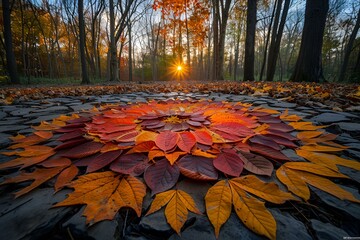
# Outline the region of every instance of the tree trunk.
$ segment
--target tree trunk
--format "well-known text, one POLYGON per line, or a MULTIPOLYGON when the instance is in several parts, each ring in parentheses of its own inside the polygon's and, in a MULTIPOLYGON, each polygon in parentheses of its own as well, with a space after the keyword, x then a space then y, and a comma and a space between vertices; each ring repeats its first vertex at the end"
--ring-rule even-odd
POLYGON ((345 79, 345 75, 349 60, 350 55, 353 49, 353 45, 358 31, 360 26, 360 9, 359 9, 357 17, 356 23, 352 32, 349 39, 348 43, 346 47, 343 61, 340 72, 339 77, 339 81, 344 81, 345 79))
POLYGON ((292 77, 291 76, 290 81, 297 82, 305 81, 308 82, 320 82, 320 79, 323 79, 322 64, 321 56, 323 40, 323 35, 325 26, 326 18, 329 7, 329 0, 307 0, 306 3, 305 15, 305 19, 301 43, 300 50, 292 77))
POLYGON ((258 0, 248 0, 247 18, 246 29, 245 51, 244 70, 244 80, 247 81, 247 80, 251 81, 255 80, 254 73, 255 50, 255 41, 256 23, 257 1, 258 0))
POLYGON ((276 0, 274 3, 274 5, 272 13, 268 30, 266 38, 265 46, 264 50, 264 54, 261 69, 259 79, 259 81, 262 81, 263 73, 264 71, 267 58, 267 51, 270 38, 272 25, 273 23, 275 12, 278 1, 279 0, 276 0))
POLYGON ((115 39, 115 25, 114 6, 114 2, 113 0, 109 0, 109 8, 110 34, 109 32, 110 38, 110 64, 109 69, 110 73, 110 77, 109 81, 119 81, 118 74, 117 52, 117 51, 115 39))
POLYGON ((278 1, 278 9, 276 13, 273 29, 273 34, 270 45, 267 69, 267 75, 266 80, 269 81, 273 81, 276 69, 277 60, 279 53, 280 45, 285 24, 290 4, 290 0, 285 0, 283 11, 282 11, 280 23, 278 25, 278 21, 280 16, 282 1, 283 0, 279 0, 281 1, 278 1))
POLYGON ((130 19, 128 21, 128 30, 129 38, 129 42, 128 57, 129 55, 128 61, 129 73, 128 78, 129 76, 129 81, 133 81, 133 74, 132 76, 133 68, 132 51, 132 27, 130 19))
POLYGON ((7 64, 7 68, 11 83, 15 84, 19 84, 20 80, 18 75, 15 57, 13 50, 12 41, 11 23, 10 14, 10 7, 9 0, 2 0, 3 15, 4 31, 4 37, 6 54, 7 64))
POLYGON ((84 21, 83 4, 83 0, 78 0, 78 4, 79 24, 79 45, 81 65, 82 75, 82 84, 88 84, 90 83, 87 71, 86 61, 85 48, 85 30, 84 21))

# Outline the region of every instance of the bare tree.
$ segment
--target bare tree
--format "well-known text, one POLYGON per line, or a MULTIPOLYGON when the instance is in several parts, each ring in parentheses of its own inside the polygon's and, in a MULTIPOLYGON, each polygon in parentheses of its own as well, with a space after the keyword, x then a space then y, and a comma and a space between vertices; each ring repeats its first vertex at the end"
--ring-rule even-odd
POLYGON ((7 68, 10 79, 12 84, 19 84, 20 82, 19 76, 18 76, 16 63, 15 56, 13 50, 12 41, 11 20, 10 13, 11 13, 9 0, 2 0, 3 15, 4 29, 4 33, 5 47, 7 63, 7 68))
POLYGON ((344 81, 345 79, 345 73, 349 62, 349 58, 351 53, 353 49, 353 45, 357 34, 360 26, 360 8, 358 11, 356 23, 353 29, 346 47, 344 56, 343 63, 342 63, 339 77, 339 81, 344 81))
POLYGON ((85 30, 83 4, 83 0, 78 0, 78 5, 79 25, 79 45, 80 55, 82 74, 82 84, 89 84, 90 82, 87 71, 86 57, 85 52, 85 30))

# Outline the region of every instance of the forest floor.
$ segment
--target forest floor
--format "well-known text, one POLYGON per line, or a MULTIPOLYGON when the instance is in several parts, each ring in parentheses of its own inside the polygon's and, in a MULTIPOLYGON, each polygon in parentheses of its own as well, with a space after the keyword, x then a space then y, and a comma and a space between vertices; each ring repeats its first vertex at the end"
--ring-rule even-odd
POLYGON ((94 96, 118 94, 142 92, 157 93, 169 93, 173 92, 192 93, 201 93, 205 94, 215 92, 219 93, 254 96, 267 96, 303 106, 316 107, 331 109, 337 111, 360 111, 360 84, 344 84, 328 83, 324 84, 306 83, 278 82, 265 82, 211 81, 175 81, 168 82, 134 83, 132 82, 108 83, 93 85, 30 85, 32 86, 24 85, 17 86, 5 85, 0 88, 0 104, 6 105, 16 103, 20 101, 33 100, 70 96, 94 96))
MULTIPOLYGON (((11 143, 9 137, 18 134, 28 135, 34 131, 33 126, 60 116, 88 110, 103 104, 146 102, 151 100, 162 101, 170 99, 184 100, 188 99, 251 103, 255 107, 260 107, 283 111, 288 109, 290 114, 295 114, 307 121, 327 125, 326 131, 337 134, 339 143, 349 147, 343 154, 360 162, 360 85, 296 83, 231 82, 181 82, 168 83, 158 82, 142 84, 126 83, 110 85, 92 85, 68 86, 4 87, 0 89, 0 151, 4 151, 11 143)), ((0 239, 151 239, 215 239, 212 226, 206 216, 191 215, 185 225, 180 238, 169 226, 166 222, 163 211, 139 219, 127 210, 122 210, 114 220, 101 222, 90 227, 87 226, 85 217, 81 216, 83 207, 50 208, 54 204, 63 200, 70 191, 69 189, 62 190, 55 194, 50 182, 24 196, 14 199, 12 193, 24 185, 8 186, 0 186, 0 239)), ((311 188, 313 193, 308 205, 294 202, 280 206, 268 205, 278 224, 277 239, 342 239, 346 236, 359 236, 360 205, 339 199, 316 188, 311 188)), ((219 239, 265 239, 247 229, 233 212, 222 228, 219 239)), ((183 185, 189 190, 200 195, 206 192, 204 185, 193 188, 192 182, 182 181, 179 185, 183 185)), ((0 163, 8 161, 12 157, 0 155, 0 163)), ((196 200, 202 212, 205 207, 203 201, 196 200)), ((352 192, 356 198, 360 199, 359 191, 353 188, 352 192)), ((360 179, 357 171, 352 176, 358 184, 360 179)), ((288 158, 298 158, 291 151, 287 151, 288 158)), ((143 203, 145 209, 150 205, 149 199, 143 203)), ((0 183, 7 176, 1 172, 0 183)), ((345 175, 352 172, 341 168, 345 175)), ((349 184, 345 180, 344 184, 353 187, 353 183, 349 184)), ((11 175, 17 172, 5 172, 11 175)))

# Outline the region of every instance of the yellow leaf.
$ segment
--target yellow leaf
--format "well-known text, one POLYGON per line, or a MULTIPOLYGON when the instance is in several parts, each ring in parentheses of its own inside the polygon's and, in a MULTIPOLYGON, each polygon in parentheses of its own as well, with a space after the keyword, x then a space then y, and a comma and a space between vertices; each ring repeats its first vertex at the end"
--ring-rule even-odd
POLYGON ((355 202, 360 203, 360 200, 356 199, 350 192, 348 192, 336 184, 329 180, 310 173, 302 172, 297 174, 302 177, 301 178, 309 184, 336 197, 342 200, 349 200, 355 202))
POLYGON ((305 140, 314 138, 321 135, 322 134, 324 133, 320 131, 302 131, 304 132, 300 132, 297 134, 297 138, 303 141, 305 140))
POLYGON ((196 149, 192 151, 192 155, 196 156, 200 156, 208 158, 216 158, 216 155, 211 154, 207 152, 205 152, 197 148, 198 149, 196 149))
POLYGON ((153 213, 157 211, 167 204, 172 198, 176 192, 176 190, 170 190, 168 191, 156 194, 155 197, 155 198, 152 202, 149 210, 146 214, 145 216, 153 213))
POLYGON ((318 165, 313 163, 305 162, 286 162, 282 167, 290 168, 291 169, 295 170, 304 171, 312 173, 323 176, 331 177, 344 178, 348 178, 348 177, 342 174, 337 171, 331 169, 324 166, 318 165))
POLYGON ((280 112, 276 110, 265 108, 259 107, 257 107, 253 109, 253 111, 262 112, 268 113, 271 114, 279 114, 280 112))
POLYGON ((217 183, 212 187, 208 191, 205 197, 206 210, 208 218, 214 227, 216 237, 218 237, 221 226, 227 221, 230 216, 231 212, 232 197, 230 188, 227 181, 223 180, 217 183))
POLYGON ((317 145, 306 145, 301 147, 298 149, 303 150, 315 152, 337 152, 345 150, 342 148, 333 147, 329 146, 317 145))
POLYGON ((186 154, 186 152, 174 152, 170 153, 165 153, 166 160, 167 159, 170 163, 172 165, 173 165, 179 157, 186 154))
POLYGON ((244 224, 250 229, 258 234, 263 235, 271 239, 276 239, 276 222, 271 213, 265 208, 265 203, 247 194, 242 190, 235 186, 234 187, 230 181, 230 184, 234 208, 237 215, 244 224))
POLYGON ((179 234, 180 234, 181 229, 185 222, 187 218, 188 214, 188 210, 189 210, 195 213, 201 214, 196 205, 192 197, 185 192, 181 190, 170 190, 165 192, 157 194, 154 199, 146 216, 158 210, 167 204, 165 211, 165 216, 167 221, 174 230, 179 234))
POLYGON ((34 132, 34 134, 42 138, 47 140, 53 137, 53 133, 48 131, 36 131, 38 132, 34 132))
POLYGON ((88 174, 82 176, 68 186, 75 188, 75 191, 69 194, 68 198, 54 206, 55 207, 76 205, 79 204, 87 204, 83 214, 87 218, 86 223, 95 223, 107 219, 112 220, 120 208, 127 207, 133 208, 140 218, 143 198, 146 193, 146 186, 140 181, 134 177, 130 176, 120 176, 108 171, 109 172, 103 172, 88 174))
POLYGON ((271 182, 264 182, 257 178, 256 176, 252 175, 248 175, 243 177, 234 178, 230 180, 231 184, 235 185, 240 188, 261 198, 270 202, 278 204, 281 204, 288 200, 296 200, 296 198, 292 195, 290 193, 281 191, 277 185, 275 183, 271 182))
POLYGON ((285 185, 287 186, 288 190, 306 201, 310 198, 310 191, 305 181, 299 177, 298 173, 282 166, 276 171, 276 175, 279 180, 285 185))
POLYGON ((324 153, 307 151, 305 150, 297 149, 296 151, 297 155, 301 156, 307 160, 320 165, 325 166, 333 170, 338 171, 338 169, 336 165, 339 165, 355 169, 360 171, 360 162, 339 157, 335 155, 324 153))
POLYGON ((294 129, 299 130, 304 130, 311 131, 327 127, 328 126, 314 126, 312 122, 292 122, 287 125, 289 125, 293 127, 294 129))
POLYGON ((296 122, 302 119, 300 116, 294 115, 288 115, 288 109, 287 109, 280 115, 280 119, 284 120, 282 121, 296 122))

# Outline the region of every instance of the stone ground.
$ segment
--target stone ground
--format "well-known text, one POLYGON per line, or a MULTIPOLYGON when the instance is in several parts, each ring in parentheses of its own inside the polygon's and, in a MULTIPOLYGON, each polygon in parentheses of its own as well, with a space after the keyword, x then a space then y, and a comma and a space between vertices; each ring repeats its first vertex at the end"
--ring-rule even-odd
MULTIPOLYGON (((172 231, 166 221, 162 210, 139 220, 128 210, 121 210, 116 219, 109 221, 104 221, 86 228, 85 218, 81 216, 83 207, 51 208, 53 204, 63 200, 71 190, 66 189, 54 194, 50 185, 45 185, 15 200, 8 186, 0 186, 0 239, 14 240, 19 239, 115 239, 190 239, 205 240, 215 239, 212 226, 205 216, 191 214, 180 237, 172 231)), ((320 124, 330 125, 325 130, 339 135, 336 142, 351 147, 344 151, 345 156, 360 160, 360 112, 337 112, 324 108, 300 106, 293 103, 289 103, 266 97, 254 97, 238 95, 216 93, 202 94, 191 93, 187 94, 174 92, 154 94, 154 93, 137 92, 129 94, 94 96, 68 97, 18 102, 14 105, 0 106, 0 151, 10 145, 9 137, 18 133, 27 134, 33 132, 32 125, 37 125, 42 121, 47 121, 64 114, 69 114, 103 104, 112 103, 144 102, 149 100, 186 99, 209 99, 217 101, 247 102, 251 104, 281 111, 288 109, 290 114, 296 114, 307 120, 320 124)), ((274 206, 268 206, 277 221, 278 228, 277 239, 341 239, 345 236, 360 236, 360 205, 340 200, 315 188, 311 188, 323 207, 313 206, 328 211, 322 215, 308 214, 312 210, 307 206, 298 206, 298 212, 287 211, 288 208, 295 209, 290 205, 286 205, 281 208, 274 206), (334 225, 328 222, 337 222, 334 225)), ((219 239, 264 239, 246 229, 234 213, 221 229, 219 239)), ((187 188, 188 193, 194 196, 202 212, 205 208, 202 198, 210 185, 206 184, 193 186, 190 181, 184 180, 179 185, 187 188)), ((342 167, 341 171, 353 177, 360 184, 360 178, 358 172, 342 167)), ((284 151, 291 158, 297 158, 293 151, 284 151)), ((150 205, 150 198, 146 197, 144 201, 144 208, 150 205)), ((8 161, 9 157, 0 155, 0 162, 8 161)), ((358 191, 349 188, 358 199, 360 195, 358 191)), ((2 172, 0 176, 0 182, 2 182, 6 173, 2 172)))

